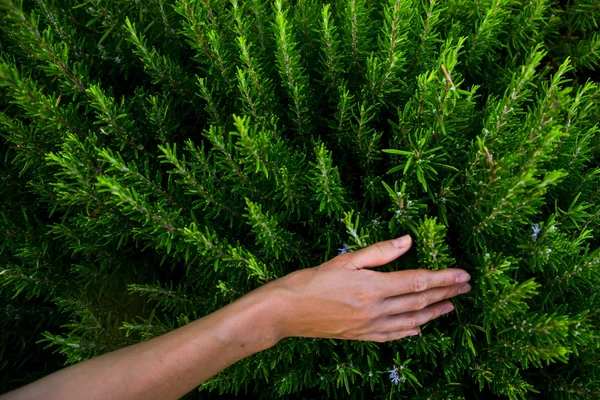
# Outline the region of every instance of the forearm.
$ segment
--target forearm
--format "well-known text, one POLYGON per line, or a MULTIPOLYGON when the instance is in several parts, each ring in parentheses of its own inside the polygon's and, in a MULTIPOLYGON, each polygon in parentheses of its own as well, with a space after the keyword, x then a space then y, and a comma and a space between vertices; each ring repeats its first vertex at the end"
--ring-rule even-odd
POLYGON ((16 399, 139 399, 177 399, 228 366, 248 356, 272 346, 279 340, 273 307, 277 302, 270 301, 271 297, 261 289, 243 297, 216 312, 165 335, 74 365, 8 394, 1 400, 16 399))
POLYGON ((232 364, 250 355, 273 346, 284 337, 313 337, 384 342, 418 334, 420 326, 452 310, 452 305, 447 299, 469 291, 469 276, 464 270, 448 269, 439 271, 409 270, 383 273, 365 269, 389 263, 410 249, 410 236, 397 239, 378 243, 351 253, 346 253, 316 267, 299 270, 264 285, 214 313, 165 335, 70 367, 9 394, 1 400, 16 399, 176 399, 232 364))

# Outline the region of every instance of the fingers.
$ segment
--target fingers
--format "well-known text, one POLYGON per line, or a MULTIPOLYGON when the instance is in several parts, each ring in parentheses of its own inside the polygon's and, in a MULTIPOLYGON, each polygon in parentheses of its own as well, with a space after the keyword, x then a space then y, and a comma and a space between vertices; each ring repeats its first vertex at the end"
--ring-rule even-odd
POLYGON ((463 270, 450 268, 443 270, 435 271, 422 269, 414 270, 399 271, 383 273, 385 277, 385 282, 381 287, 381 294, 385 297, 391 297, 406 294, 420 292, 434 288, 452 286, 458 283, 464 283, 470 280, 470 275, 463 270))
POLYGON ((430 305, 455 296, 469 292, 472 288, 468 283, 462 284, 455 284, 451 286, 435 288, 420 292, 386 298, 381 305, 381 311, 382 315, 389 315, 398 314, 406 312, 422 310, 430 305))
POLYGON ((413 329, 413 330, 394 332, 377 332, 360 336, 357 340, 371 341, 376 342, 385 342, 394 340, 398 340, 410 336, 414 336, 420 333, 420 329, 413 329))
POLYGON ((389 315, 382 318, 376 323, 373 333, 390 332, 407 331, 416 329, 420 326, 428 322, 452 311, 454 308, 451 302, 447 301, 443 301, 429 306, 422 310, 393 315, 389 315))
POLYGON ((391 240, 379 242, 372 245, 351 253, 347 253, 346 257, 349 263, 359 269, 367 267, 374 267, 383 265, 392 261, 399 257, 408 251, 412 244, 412 238, 408 235, 403 236, 403 237, 391 240))

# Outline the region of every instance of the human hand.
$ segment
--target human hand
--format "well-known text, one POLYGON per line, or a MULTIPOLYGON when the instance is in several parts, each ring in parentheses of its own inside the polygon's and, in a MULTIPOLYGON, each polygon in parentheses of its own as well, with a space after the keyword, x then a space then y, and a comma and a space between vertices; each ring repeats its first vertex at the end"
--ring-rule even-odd
POLYGON ((450 269, 435 271, 421 269, 389 272, 374 271, 366 268, 381 266, 394 260, 408 251, 413 243, 409 235, 397 239, 380 242, 354 252, 338 256, 316 267, 296 271, 266 285, 263 289, 271 289, 277 292, 276 301, 283 303, 280 319, 280 337, 308 337, 331 338, 384 342, 418 334, 420 326, 453 310, 452 303, 446 299, 471 291, 469 274, 459 269, 450 269))

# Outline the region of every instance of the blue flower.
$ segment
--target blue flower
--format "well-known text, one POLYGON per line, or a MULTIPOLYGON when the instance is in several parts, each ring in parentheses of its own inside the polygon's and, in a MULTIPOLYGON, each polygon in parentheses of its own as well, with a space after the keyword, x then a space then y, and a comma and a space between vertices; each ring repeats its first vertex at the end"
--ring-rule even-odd
POLYGON ((538 223, 535 223, 532 228, 533 229, 533 233, 532 236, 535 242, 537 239, 538 235, 541 230, 538 223))
POLYGON ((344 248, 338 248, 338 255, 346 254, 347 253, 352 252, 354 251, 347 246, 349 245, 345 243, 343 247, 344 248))
POLYGON ((394 366, 393 370, 386 371, 390 373, 389 377, 396 386, 398 385, 399 381, 399 377, 397 373, 398 368, 394 366))
POLYGON ((407 380, 403 377, 398 375, 398 367, 395 367, 391 370, 386 371, 390 373, 389 377, 393 383, 394 383, 397 387, 398 383, 403 383, 407 380))

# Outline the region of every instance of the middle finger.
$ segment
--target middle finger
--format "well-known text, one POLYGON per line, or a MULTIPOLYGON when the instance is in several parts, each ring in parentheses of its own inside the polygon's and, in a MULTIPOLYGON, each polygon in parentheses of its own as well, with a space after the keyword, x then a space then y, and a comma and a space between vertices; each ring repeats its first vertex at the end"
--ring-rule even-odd
POLYGON ((442 300, 446 299, 469 292, 472 287, 468 284, 458 284, 453 286, 434 288, 421 292, 389 297, 384 300, 381 305, 381 315, 388 315, 399 314, 404 312, 421 310, 432 304, 436 303, 442 300))

